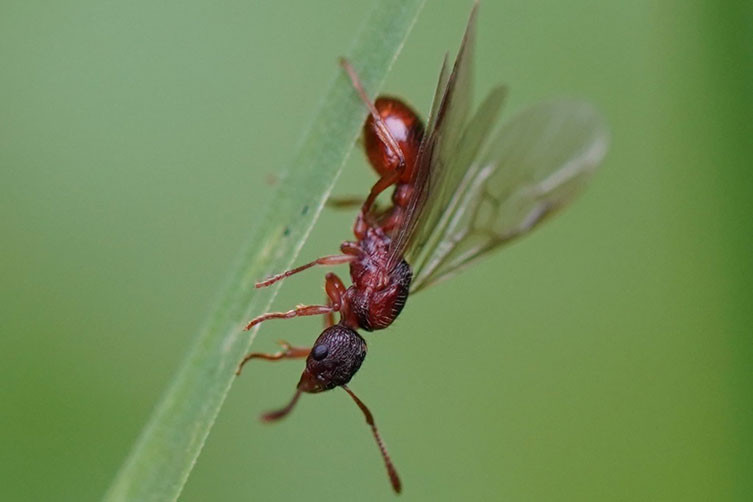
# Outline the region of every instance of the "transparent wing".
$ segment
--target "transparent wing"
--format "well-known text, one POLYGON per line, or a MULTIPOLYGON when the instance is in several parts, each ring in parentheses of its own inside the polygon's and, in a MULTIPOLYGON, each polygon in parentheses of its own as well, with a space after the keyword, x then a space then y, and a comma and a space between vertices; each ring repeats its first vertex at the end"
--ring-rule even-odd
MULTIPOLYGON (((581 190, 606 153, 609 140, 608 132, 602 118, 592 106, 578 102, 553 102, 531 107, 503 125, 495 136, 484 144, 476 157, 465 165, 449 166, 463 175, 460 181, 451 187, 454 191, 436 223, 430 228, 431 234, 410 261, 414 275, 410 291, 415 292, 452 275, 486 253, 528 232, 547 217, 573 200, 581 190)), ((473 120, 467 130, 479 128, 490 119, 473 120)))
POLYGON ((426 254, 425 249, 431 249, 437 245, 437 240, 441 238, 441 232, 437 230, 445 227, 448 221, 447 216, 451 208, 458 189, 466 172, 473 164, 481 147, 488 139, 507 95, 507 87, 499 86, 491 91, 465 129, 459 142, 452 150, 438 149, 439 153, 434 160, 436 168, 432 173, 438 174, 434 179, 434 184, 429 191, 431 198, 423 216, 426 222, 422 221, 405 253, 406 259, 414 271, 421 270, 426 254))
POLYGON ((414 195, 406 209, 404 222, 392 237, 388 267, 394 267, 404 258, 409 259, 418 243, 425 241, 427 234, 441 214, 441 207, 448 202, 462 174, 446 168, 450 166, 449 158, 457 151, 468 118, 472 96, 472 66, 477 3, 471 12, 466 30, 451 73, 446 75, 446 66, 443 66, 423 140, 420 148, 413 180, 414 195), (454 183, 452 177, 458 178, 454 183), (453 190, 445 190, 450 186, 453 190))

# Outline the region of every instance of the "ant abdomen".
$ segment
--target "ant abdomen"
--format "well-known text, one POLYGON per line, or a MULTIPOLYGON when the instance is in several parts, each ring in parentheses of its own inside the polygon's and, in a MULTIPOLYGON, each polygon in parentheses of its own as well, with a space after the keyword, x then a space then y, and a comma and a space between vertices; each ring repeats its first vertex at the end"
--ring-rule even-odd
MULTIPOLYGON (((374 103, 375 107, 392 137, 402 151, 405 162, 405 169, 399 181, 405 183, 410 182, 412 169, 415 163, 424 131, 423 123, 416 113, 406 104, 397 98, 387 97, 378 97, 374 103)), ((379 135, 372 116, 369 116, 364 125, 363 132, 365 149, 370 163, 377 172, 382 176, 398 168, 400 163, 399 155, 386 145, 379 135)))

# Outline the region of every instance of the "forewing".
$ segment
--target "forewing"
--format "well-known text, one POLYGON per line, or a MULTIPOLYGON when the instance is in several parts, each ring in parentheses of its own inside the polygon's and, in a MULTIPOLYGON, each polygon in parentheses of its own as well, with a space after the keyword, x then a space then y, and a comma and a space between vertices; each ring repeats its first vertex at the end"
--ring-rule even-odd
POLYGON ((472 96, 472 66, 477 6, 473 7, 451 74, 447 77, 443 66, 423 140, 420 148, 413 179, 414 195, 406 209, 404 222, 392 238, 388 267, 394 267, 404 258, 409 259, 418 243, 424 242, 436 222, 441 215, 441 209, 449 200, 454 190, 452 178, 454 174, 458 181, 463 173, 454 173, 449 169, 453 153, 457 151, 468 118, 472 96))
POLYGON ((435 197, 428 202, 433 206, 426 209, 426 218, 429 222, 419 228, 406 253, 406 258, 413 270, 421 270, 427 257, 427 251, 433 249, 441 238, 442 231, 449 223, 453 210, 457 203, 457 195, 462 192, 462 182, 468 169, 472 166, 479 153, 479 149, 487 142, 495 124, 507 94, 507 88, 502 85, 493 89, 478 109, 474 117, 465 128, 461 139, 456 147, 442 156, 442 171, 434 191, 435 197))
POLYGON ((503 125, 493 139, 487 142, 476 159, 465 169, 453 168, 464 173, 462 180, 454 186, 455 190, 431 236, 425 241, 431 244, 424 247, 412 264, 414 276, 411 291, 417 291, 450 276, 484 254, 528 232, 547 217, 572 201, 582 189, 605 154, 608 146, 608 131, 600 115, 591 105, 578 102, 554 102, 531 107, 503 125))

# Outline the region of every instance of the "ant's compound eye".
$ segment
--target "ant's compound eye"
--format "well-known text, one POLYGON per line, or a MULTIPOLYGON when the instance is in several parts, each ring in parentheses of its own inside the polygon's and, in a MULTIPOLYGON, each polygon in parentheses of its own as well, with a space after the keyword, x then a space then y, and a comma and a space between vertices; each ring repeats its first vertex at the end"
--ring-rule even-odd
POLYGON ((314 360, 319 361, 323 360, 327 356, 329 351, 329 347, 325 344, 318 344, 313 348, 312 352, 312 356, 314 360))

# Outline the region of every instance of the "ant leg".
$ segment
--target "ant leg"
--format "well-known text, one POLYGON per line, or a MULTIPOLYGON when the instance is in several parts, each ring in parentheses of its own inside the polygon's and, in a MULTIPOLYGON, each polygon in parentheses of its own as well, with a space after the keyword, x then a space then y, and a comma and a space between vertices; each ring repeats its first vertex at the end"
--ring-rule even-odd
POLYGON ((383 175, 372 187, 369 194, 363 204, 361 210, 361 215, 364 215, 369 212, 379 194, 391 186, 397 183, 400 179, 404 170, 404 164, 401 164, 398 168, 383 175))
POLYGON ((348 263, 354 260, 355 256, 343 254, 344 255, 332 255, 319 258, 311 262, 270 277, 255 284, 256 289, 269 286, 280 280, 310 268, 317 265, 323 265, 328 266, 348 263))
POLYGON ((347 73, 356 91, 361 99, 367 107, 377 127, 377 133, 382 141, 398 156, 400 166, 405 166, 404 154, 394 138, 390 133, 383 120, 376 108, 369 98, 358 76, 353 68, 345 58, 340 58, 340 63, 347 73))
POLYGON ((257 317, 250 321, 245 328, 245 330, 249 330, 254 326, 264 321, 271 319, 288 319, 296 317, 318 315, 328 314, 326 313, 333 311, 334 307, 323 305, 299 305, 294 309, 284 312, 273 312, 264 314, 257 317))
POLYGON ((354 69, 346 59, 341 58, 340 62, 350 78, 353 85, 359 96, 368 108, 376 127, 376 131, 379 138, 397 157, 399 162, 397 168, 393 171, 384 175, 372 188, 370 193, 363 205, 361 210, 362 214, 366 214, 378 195, 383 191, 398 181, 405 168, 405 158, 402 150, 390 132, 376 108, 369 98, 354 69))
POLYGON ((375 204, 376 199, 379 195, 382 192, 399 181, 405 168, 399 166, 396 170, 388 172, 379 179, 372 187, 369 194, 363 203, 354 223, 353 230, 354 235, 359 239, 363 239, 368 229, 380 220, 381 215, 377 214, 377 210, 375 204))
POLYGON ((283 359, 295 359, 307 357, 311 349, 308 347, 295 347, 284 341, 277 342, 282 346, 282 350, 272 354, 253 352, 245 356, 243 360, 240 363, 236 371, 237 376, 241 374, 242 367, 251 359, 263 359, 273 361, 277 361, 283 359))
POLYGON ((325 277, 325 289, 327 296, 327 304, 332 307, 332 311, 326 314, 325 313, 324 323, 325 329, 332 327, 335 323, 334 312, 340 310, 346 289, 339 277, 333 273, 328 273, 325 277))
POLYGON ((346 289, 341 280, 333 273, 326 274, 325 290, 329 299, 328 305, 299 305, 294 309, 284 312, 273 312, 264 314, 257 317, 250 321, 245 328, 247 331, 257 324, 270 319, 288 319, 296 317, 328 314, 340 310, 342 299, 345 293, 346 289))
POLYGON ((340 311, 340 310, 344 296, 347 290, 342 281, 336 274, 329 272, 325 277, 325 290, 328 298, 328 302, 334 311, 340 311))
MULTIPOLYGON (((329 312, 324 315, 324 328, 327 329, 331 327, 335 324, 334 311, 334 310, 330 312, 329 312)), ((331 307, 332 305, 331 300, 327 299, 327 305, 331 307)))
POLYGON ((350 255, 356 257, 362 253, 362 250, 358 243, 353 241, 344 241, 340 247, 341 252, 346 255, 350 255))

